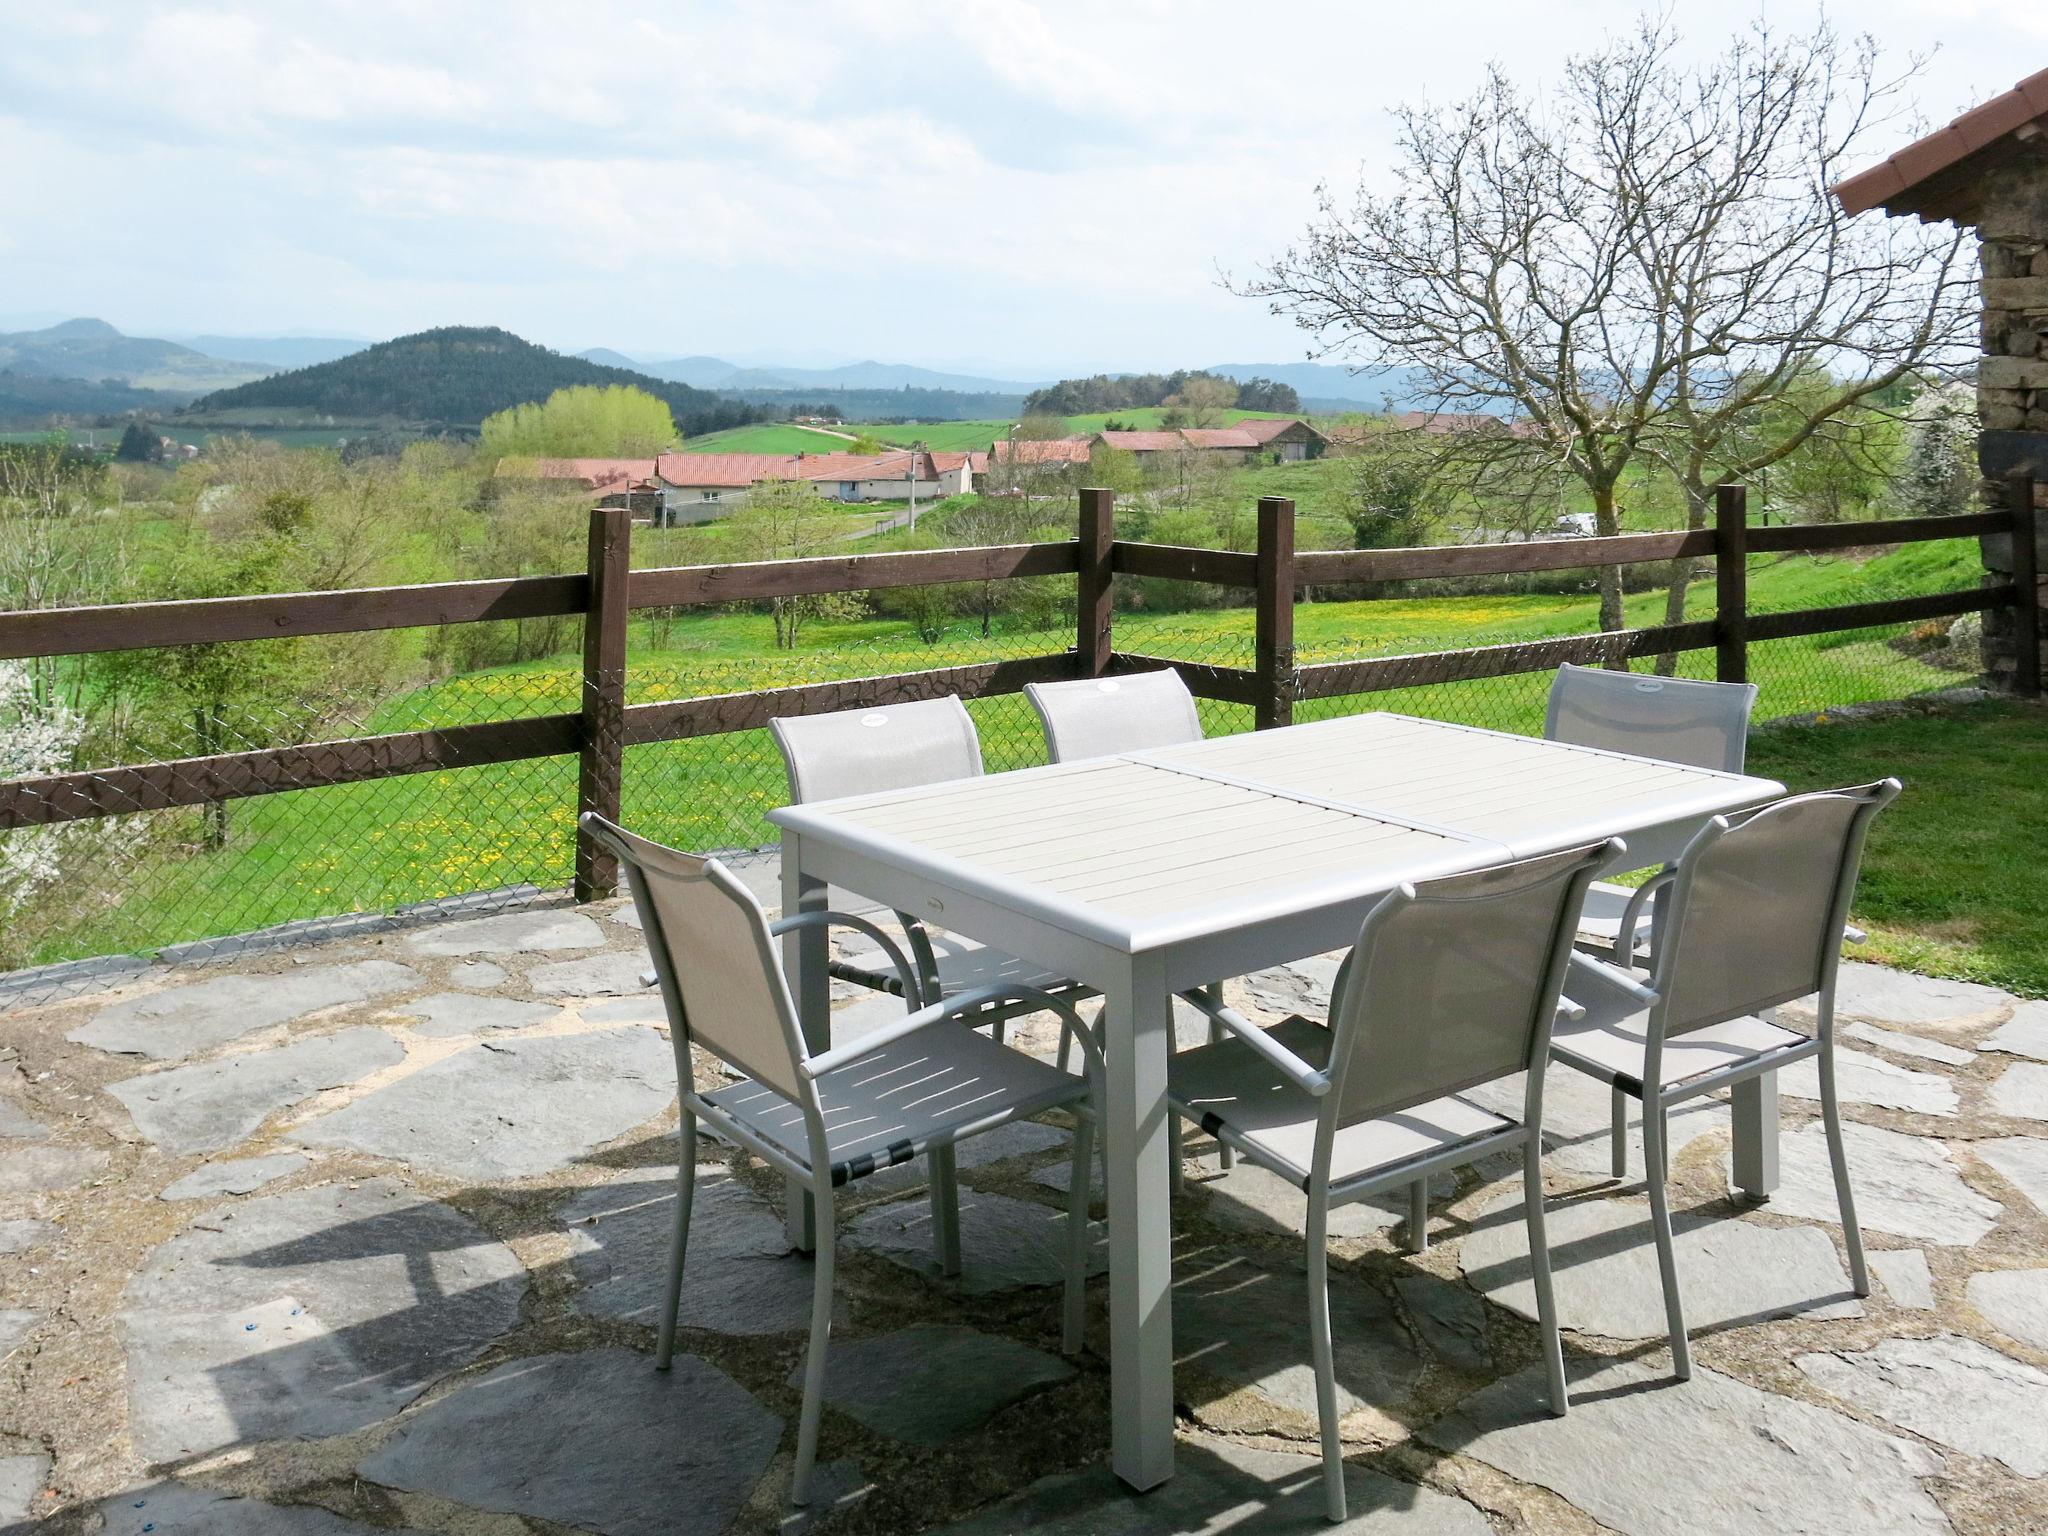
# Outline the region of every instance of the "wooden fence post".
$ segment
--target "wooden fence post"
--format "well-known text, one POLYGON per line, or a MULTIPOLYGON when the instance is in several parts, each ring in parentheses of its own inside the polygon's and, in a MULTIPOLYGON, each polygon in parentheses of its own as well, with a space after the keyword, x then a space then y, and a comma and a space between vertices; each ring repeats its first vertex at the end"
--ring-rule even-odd
POLYGON ((1717 610, 1715 625, 1717 680, 1729 683, 1747 683, 1747 564, 1748 536, 1745 487, 1736 483, 1716 486, 1715 547, 1717 610))
POLYGON ((1254 669, 1258 678, 1254 726, 1262 730, 1292 723, 1295 671, 1294 618, 1295 576, 1295 506, 1291 498, 1261 497, 1257 506, 1257 546, 1254 669))
MULTIPOLYGON (((616 822, 621 808, 631 528, 629 508, 596 508, 590 512, 587 555, 588 593, 585 619, 577 812, 593 811, 616 822)), ((573 893, 579 903, 605 898, 617 891, 617 861, 578 828, 573 893)))
POLYGON ((1114 491, 1102 488, 1084 488, 1079 491, 1079 510, 1076 642, 1079 676, 1101 676, 1108 671, 1113 646, 1112 629, 1114 517, 1114 491))
POLYGON ((2006 499, 2011 518, 2011 575, 2016 594, 2014 613, 2015 653, 2014 693, 2022 697, 2039 697, 2042 692, 2041 657, 2042 642, 2038 520, 2035 513, 2034 477, 2022 470, 2007 478, 2006 499))

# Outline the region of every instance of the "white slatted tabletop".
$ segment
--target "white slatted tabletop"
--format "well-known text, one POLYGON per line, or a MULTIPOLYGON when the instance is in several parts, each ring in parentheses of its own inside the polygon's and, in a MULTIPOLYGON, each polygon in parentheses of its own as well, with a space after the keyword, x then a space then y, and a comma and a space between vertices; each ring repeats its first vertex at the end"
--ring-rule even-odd
MULTIPOLYGON (((1113 1467, 1128 1484, 1147 1489, 1172 1475, 1174 1435, 1166 1076, 1174 991, 1336 948, 1352 939, 1370 906, 1398 884, 1622 835, 1640 864, 1669 858, 1709 817, 1782 795, 1777 783, 1389 714, 1368 714, 1179 747, 772 811, 783 832, 784 912, 823 907, 828 881, 1097 989, 1108 1013, 1104 1123, 1109 1202, 1113 1467)), ((829 999, 823 931, 809 928, 785 939, 803 1029, 815 1050, 829 1045, 829 999)), ((1760 1149, 1775 1144, 1775 1098, 1760 1096, 1753 1120, 1737 1114, 1738 1165, 1770 1166, 1760 1149)))

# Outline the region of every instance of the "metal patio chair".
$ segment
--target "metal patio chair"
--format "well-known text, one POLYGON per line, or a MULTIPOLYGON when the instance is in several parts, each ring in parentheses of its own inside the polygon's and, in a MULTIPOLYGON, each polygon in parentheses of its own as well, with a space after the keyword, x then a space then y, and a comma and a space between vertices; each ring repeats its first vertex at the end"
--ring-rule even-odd
POLYGON ((1179 1053, 1169 1065, 1168 1097, 1175 1111, 1307 1194, 1308 1294, 1328 1518, 1346 1518, 1328 1301, 1328 1209, 1401 1186, 1411 1190, 1410 1247, 1422 1248, 1426 1208, 1413 1198, 1433 1174, 1520 1147, 1530 1246, 1552 1413, 1569 1407, 1544 1230, 1541 1127, 1545 1061, 1584 894, 1595 873, 1625 850, 1613 841, 1400 888, 1373 907, 1336 983, 1328 1028, 1297 1015, 1269 1030, 1237 1019, 1228 1040, 1179 1053), (1465 1093, 1517 1073, 1527 1073, 1520 1120, 1484 1108, 1465 1093))
MULTIPOLYGON (((1731 773, 1743 771, 1750 718, 1758 691, 1755 685, 1688 680, 1565 664, 1559 667, 1548 697, 1544 736, 1553 741, 1731 773)), ((1638 952, 1616 948, 1624 922, 1633 922, 1637 945, 1647 948, 1654 940, 1654 914, 1635 902, 1636 892, 1619 884, 1596 881, 1587 898, 1578 942, 1632 964, 1638 952)))
MULTIPOLYGON (((1089 1172, 1101 1059, 1084 1029, 1085 1080, 993 1042, 959 1021, 983 1004, 1010 998, 1072 1017, 1068 1003, 1030 988, 1001 985, 931 1003, 852 1043, 815 1055, 807 1051, 773 940, 803 925, 844 925, 865 932, 892 961, 912 1004, 920 1001, 915 973, 887 934, 855 915, 817 910, 771 923, 751 893, 715 859, 691 855, 640 838, 589 812, 581 826, 615 855, 626 873, 655 964, 671 1030, 681 1097, 678 1202, 656 1356, 659 1369, 671 1362, 691 1217, 698 1122, 802 1184, 815 1202, 818 1223, 813 1304, 791 1499, 805 1504, 815 1459, 832 1304, 834 1193, 849 1182, 921 1155, 948 1154, 961 1139, 1058 1107, 1075 1114, 1062 1346, 1070 1354, 1080 1349, 1088 1254, 1089 1172), (693 1046, 744 1075, 727 1086, 700 1092, 694 1078, 693 1046)), ((958 1230, 934 1198, 934 1225, 945 1228, 957 1271, 958 1230)))
POLYGON ((1028 683, 1023 691, 1041 720, 1050 761, 1059 762, 1118 754, 1202 740, 1203 730, 1192 695, 1174 668, 1153 671, 1049 683, 1028 683))
MULTIPOLYGON (((1192 693, 1174 668, 1111 676, 1026 685, 1023 691, 1041 720, 1049 761, 1056 763, 1202 741, 1204 733, 1192 693)), ((1217 1018, 1223 1006, 1220 983, 1183 993, 1183 998, 1211 1018, 1211 1042, 1224 1039, 1228 1028, 1217 1018)), ((1219 1166, 1227 1172, 1235 1163, 1230 1145, 1219 1143, 1219 1166)), ((1173 1125, 1176 1182, 1181 1164, 1178 1121, 1173 1125)), ((1059 1061, 1065 1068, 1070 1053, 1063 1037, 1059 1061)))
POLYGON ((1667 1114, 1671 1105, 1816 1056, 1824 1124, 1854 1289, 1860 1297, 1871 1293, 1846 1164, 1835 1078, 1834 1010, 1840 943, 1869 822, 1900 791, 1897 779, 1854 788, 1789 797, 1741 815, 1716 818, 1694 838, 1675 865, 1650 883, 1666 891, 1666 930, 1647 983, 1616 967, 1577 953, 1567 987, 1584 1016, 1559 1025, 1550 1045, 1552 1060, 1611 1084, 1618 1110, 1613 1131, 1617 1177, 1624 1171, 1622 1104, 1627 1097, 1642 1102, 1646 1176, 1676 1377, 1690 1378, 1691 1362, 1674 1259, 1667 1188, 1667 1114), (1818 1030, 1811 1037, 1782 1026, 1769 1016, 1779 1005, 1817 995, 1818 1030))
MULTIPOLYGON (((950 695, 926 701, 771 720, 768 727, 784 759, 793 804, 907 788, 982 775, 983 767, 976 728, 960 699, 950 695)), ((930 1001, 996 986, 1021 986, 1071 998, 1090 995, 1074 981, 1013 957, 1002 950, 930 928, 915 916, 898 911, 894 915, 906 936, 923 995, 930 1001)), ((871 949, 829 961, 830 975, 871 990, 903 995, 903 985, 880 951, 871 949)), ((1039 1010, 1037 1005, 1012 1002, 985 1006, 975 1017, 1001 1042, 1007 1019, 1039 1010)))

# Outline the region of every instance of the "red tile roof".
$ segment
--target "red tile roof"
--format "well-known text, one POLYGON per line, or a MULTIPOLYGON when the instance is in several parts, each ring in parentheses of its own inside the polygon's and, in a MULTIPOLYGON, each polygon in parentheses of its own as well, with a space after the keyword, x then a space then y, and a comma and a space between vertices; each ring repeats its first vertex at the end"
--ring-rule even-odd
POLYGON ((1139 431, 1104 431, 1097 434, 1095 440, 1110 447, 1132 452, 1176 451, 1183 445, 1179 432, 1161 430, 1139 431))
POLYGON ((660 479, 672 485, 721 488, 744 488, 761 481, 794 478, 795 458, 788 455, 677 453, 661 455, 656 471, 660 479))
POLYGON ((1181 435, 1191 447, 1199 449, 1255 449, 1261 441, 1240 427, 1207 429, 1193 428, 1184 430, 1181 435))
POLYGON ((653 458, 633 459, 609 458, 531 458, 509 457, 499 461, 495 474, 509 476, 528 476, 558 480, 581 480, 589 487, 629 478, 648 478, 656 472, 657 460, 653 458))
POLYGON ((1318 437, 1324 436, 1316 429, 1298 418, 1247 418, 1235 423, 1236 428, 1252 437, 1258 445, 1263 446, 1287 431, 1298 426, 1303 427, 1312 435, 1318 437))
POLYGON ((1081 435, 1055 439, 998 439, 991 444, 990 457, 992 462, 1009 462, 1013 455, 1018 463, 1086 463, 1090 455, 1091 440, 1081 435))
POLYGON ((2048 69, 2024 78, 2017 86, 1960 116, 1945 127, 1910 144, 1877 165, 1837 183, 1832 190, 1846 212, 1853 215, 1879 206, 1895 212, 1921 211, 1911 207, 1893 209, 1889 206, 1923 183, 2028 124, 2048 118, 2048 69))

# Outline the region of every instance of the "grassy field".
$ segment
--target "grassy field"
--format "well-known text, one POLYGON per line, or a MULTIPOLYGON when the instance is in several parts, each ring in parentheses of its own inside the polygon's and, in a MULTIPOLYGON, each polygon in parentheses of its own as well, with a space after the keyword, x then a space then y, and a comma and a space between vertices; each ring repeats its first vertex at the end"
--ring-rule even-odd
MULTIPOLYGON (((553 758, 281 794, 235 803, 229 847, 210 853, 196 845, 197 813, 165 813, 152 819, 152 841, 101 884, 111 900, 39 939, 37 960, 147 948, 317 915, 364 910, 527 881, 559 887, 569 876, 575 763, 553 758)), ((928 645, 905 622, 872 618, 812 627, 797 652, 774 651, 765 614, 723 611, 683 616, 660 647, 649 624, 635 626, 630 684, 633 701, 692 697, 1058 651, 1072 644, 1067 624, 1037 631, 1002 624, 986 639, 968 618, 928 645)), ((630 748, 626 756, 625 811, 633 825, 684 847, 756 846, 772 839, 764 814, 786 798, 780 763, 764 731, 630 748)), ((1534 595, 1305 604, 1297 610, 1297 643, 1303 663, 1416 650, 1536 640, 1593 628, 1590 595, 1534 595)), ((1892 648, 1888 635, 1867 633, 1785 641, 1753 648, 1763 719, 1924 692, 1960 679, 1892 648)), ((358 727, 364 734, 574 711, 581 685, 575 656, 467 674, 389 697, 358 727)), ((1858 566, 1846 561, 1760 560, 1752 584, 1760 606, 1786 607, 1953 586, 1975 554, 1962 544, 1923 547, 1858 566), (1949 550, 1947 563, 1927 558, 1924 549, 1949 550)), ((1296 718, 1385 708, 1522 732, 1540 729, 1547 676, 1529 675, 1303 704, 1296 718)), ((1254 627, 1249 609, 1119 614, 1118 648, 1222 665, 1249 665, 1254 627)), ((1012 695, 971 704, 991 770, 1040 760, 1039 729, 1023 699, 1012 695)), ((1929 940, 1914 962, 2013 980, 2012 963, 1968 938, 1929 940)), ((1248 709, 1204 703, 1205 726, 1213 735, 1250 728, 1248 709)), ((1661 593, 1629 598, 1632 625, 1661 618, 1661 593)), ((1691 653, 1682 670, 1707 675, 1712 653, 1691 653)), ((1712 611, 1697 587, 1691 617, 1712 611)), ((1855 777, 1843 763, 1813 771, 1855 777)))
POLYGON ((845 451, 850 445, 848 438, 837 433, 784 423, 757 423, 684 440, 681 450, 687 453, 728 453, 789 454, 845 451))

